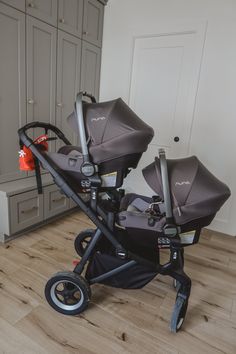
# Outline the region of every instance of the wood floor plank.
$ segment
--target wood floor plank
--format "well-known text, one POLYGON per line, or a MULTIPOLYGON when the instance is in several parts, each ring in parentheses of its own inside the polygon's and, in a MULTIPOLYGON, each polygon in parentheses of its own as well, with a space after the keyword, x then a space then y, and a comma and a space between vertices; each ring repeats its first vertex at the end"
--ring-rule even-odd
POLYGON ((235 300, 233 302, 231 314, 231 318, 232 320, 235 324, 235 329, 236 327, 236 297, 235 300))
POLYGON ((126 293, 122 291, 122 298, 116 294, 111 296, 110 292, 104 288, 103 293, 105 292, 102 302, 96 301, 98 297, 95 297, 96 305, 101 307, 112 315, 125 320, 131 325, 135 325, 149 335, 155 338, 160 342, 164 341, 167 348, 170 345, 180 351, 184 351, 186 347, 191 349, 191 353, 198 354, 204 350, 207 353, 220 353, 221 351, 217 351, 215 347, 207 343, 202 343, 202 340, 191 334, 186 330, 181 331, 177 335, 170 333, 168 328, 170 317, 170 311, 168 314, 168 318, 163 316, 157 305, 156 311, 145 304, 133 299, 127 298, 126 293))
MULTIPOLYGON (((211 247, 213 245, 206 244, 208 245, 202 244, 198 244, 200 245, 195 245, 195 248, 191 247, 187 250, 187 254, 190 256, 195 255, 197 254, 199 259, 202 259, 213 263, 214 264, 218 265, 216 264, 227 266, 229 263, 230 256, 233 252, 232 253, 228 253, 222 249, 223 250, 219 250, 220 246, 216 247, 217 246, 211 247)), ((236 256, 236 251, 235 254, 236 256)))
MULTIPOLYGON (((72 261, 76 256, 73 246, 75 236, 83 229, 94 227, 83 213, 77 212, 12 241, 8 244, 0 247, 0 353, 37 354, 114 354, 118 353, 131 354, 200 354, 236 353, 236 238, 228 237, 208 230, 203 232, 198 245, 186 248, 185 257, 185 270, 192 280, 192 289, 187 316, 182 331, 177 334, 170 333, 168 327, 176 295, 171 278, 162 276, 157 277, 141 290, 124 290, 112 288, 97 284, 92 287, 92 301, 88 309, 78 317, 69 317, 59 314, 49 307, 44 298, 44 285, 55 272, 73 269, 72 261)), ((164 251, 161 258, 163 262, 168 260, 168 252, 164 251)))
POLYGON ((68 265, 68 263, 72 263, 73 258, 72 257, 73 252, 75 257, 75 253, 72 251, 70 251, 70 248, 61 246, 59 243, 52 242, 49 240, 44 240, 46 239, 43 240, 38 242, 31 247, 31 250, 35 250, 51 258, 57 262, 61 264, 68 265))
POLYGON ((0 318, 0 353, 3 354, 48 354, 48 351, 44 349, 33 340, 32 340, 26 335, 25 335, 15 327, 11 325, 6 321, 0 318))
POLYGON ((6 255, 5 257, 2 251, 1 253, 1 245, 0 247, 0 277, 3 274, 8 275, 20 269, 21 266, 22 265, 17 263, 13 260, 8 259, 8 258, 6 255))
POLYGON ((79 353, 85 350, 89 353, 103 354, 116 353, 125 353, 124 342, 114 337, 110 337, 108 333, 106 333, 102 327, 97 326, 97 325, 78 317, 71 317, 63 316, 63 321, 61 315, 43 306, 41 306, 30 313, 26 318, 17 324, 17 328, 23 330, 24 327, 27 334, 29 328, 33 328, 33 331, 38 334, 43 342, 48 338, 55 343, 65 349, 70 353, 79 353))
POLYGON ((0 290, 0 317, 8 321, 9 323, 14 324, 29 313, 34 307, 38 306, 38 301, 34 299, 31 295, 25 292, 20 286, 13 282, 6 276, 1 276, 0 290))

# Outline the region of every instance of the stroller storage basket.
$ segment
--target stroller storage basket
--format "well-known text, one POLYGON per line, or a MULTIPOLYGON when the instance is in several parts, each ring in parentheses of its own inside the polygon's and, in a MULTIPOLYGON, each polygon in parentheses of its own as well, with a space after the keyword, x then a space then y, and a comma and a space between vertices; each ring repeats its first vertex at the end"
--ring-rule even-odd
MULTIPOLYGON (((158 273, 153 271, 149 268, 139 264, 136 264, 131 267, 122 271, 121 272, 106 279, 100 282, 106 285, 118 288, 129 289, 138 289, 143 287, 153 279, 158 273)), ((90 279, 95 278, 107 272, 117 268, 127 263, 127 261, 108 254, 97 251, 89 263, 86 274, 86 278, 89 282, 90 279)))
MULTIPOLYGON (((124 260, 116 256, 115 248, 108 242, 103 235, 97 245, 96 252, 94 253, 89 262, 86 273, 86 278, 89 282, 93 278, 99 277, 101 275, 126 264, 130 261, 128 260, 124 260)), ((144 287, 149 282, 158 274, 156 270, 145 265, 137 263, 128 268, 123 270, 119 273, 99 282, 106 285, 123 288, 124 289, 136 289, 144 287)), ((153 248, 148 239, 142 238, 142 243, 139 237, 132 239, 127 231, 118 229, 114 230, 117 239, 126 249, 136 254, 144 259, 148 262, 159 263, 159 252, 158 247, 153 248)))

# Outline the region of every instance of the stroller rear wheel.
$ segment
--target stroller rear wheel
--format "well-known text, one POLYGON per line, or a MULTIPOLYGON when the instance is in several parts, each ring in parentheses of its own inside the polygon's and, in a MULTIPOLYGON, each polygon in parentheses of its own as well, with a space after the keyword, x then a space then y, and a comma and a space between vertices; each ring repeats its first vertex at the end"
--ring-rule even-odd
POLYGON ((81 257, 83 256, 90 241, 95 232, 96 231, 92 229, 88 229, 79 233, 77 237, 75 238, 74 245, 76 251, 79 256, 81 257))
POLYGON ((172 315, 170 326, 170 330, 175 333, 179 331, 181 328, 184 322, 188 305, 188 298, 183 297, 185 296, 177 295, 176 301, 172 315))
POLYGON ((66 315, 76 315, 80 313, 86 309, 90 300, 91 296, 91 292, 90 287, 86 280, 82 276, 77 274, 73 272, 59 272, 49 279, 45 287, 45 296, 50 306, 54 308, 57 311, 66 315))

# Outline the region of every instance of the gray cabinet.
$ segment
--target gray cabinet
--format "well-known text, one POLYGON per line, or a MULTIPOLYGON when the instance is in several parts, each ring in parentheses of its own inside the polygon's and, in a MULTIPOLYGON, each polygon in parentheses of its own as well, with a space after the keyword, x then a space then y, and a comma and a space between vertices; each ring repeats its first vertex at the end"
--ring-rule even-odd
POLYGON ((45 220, 61 213, 69 209, 70 205, 70 201, 65 195, 61 193, 58 187, 54 185, 53 185, 46 187, 44 190, 44 218, 45 220))
MULTIPOLYGON (((59 127, 73 144, 78 145, 78 137, 68 125, 66 119, 73 109, 76 94, 81 90, 91 93, 98 99, 99 89, 103 19, 103 0, 53 0, 0 0, 0 152, 0 241, 5 241, 19 234, 25 230, 48 222, 51 218, 75 207, 75 203, 62 195, 49 174, 42 172, 42 181, 44 194, 38 195, 35 177, 31 172, 23 172, 19 171, 18 157, 19 145, 17 130, 27 123, 35 121, 49 122, 59 127)), ((41 129, 36 129, 28 134, 33 138, 45 132, 41 129)), ((51 152, 60 146, 58 142, 53 141, 49 144, 51 152)))
MULTIPOLYGON (((32 17, 27 17, 27 118, 28 122, 36 121, 49 122, 55 125, 55 99, 56 65, 56 30, 55 28, 40 21, 32 17)), ((36 129, 35 134, 36 136, 40 135, 43 131, 36 129)))
POLYGON ((103 25, 104 7, 101 3, 96 0, 84 0, 84 7, 83 28, 83 39, 91 43, 100 47, 101 47, 102 43, 103 25))
POLYGON ((14 237, 26 229, 30 229, 36 225, 41 225, 45 223, 50 219, 71 209, 75 206, 70 199, 60 193, 59 188, 54 184, 51 175, 42 175, 43 194, 39 195, 35 185, 35 178, 31 177, 1 184, 0 197, 0 241, 4 242, 12 237, 14 237))
POLYGON ((0 183, 10 180, 24 177, 26 175, 19 171, 18 162, 18 156, 19 146, 17 132, 18 128, 26 123, 25 78, 25 15, 19 11, 0 3, 0 88, 0 152, 0 183))
POLYGON ((24 11, 25 11, 25 0, 2 0, 2 2, 6 3, 6 4, 11 6, 19 10, 24 11))
POLYGON ((79 37, 81 38, 82 34, 83 9, 83 0, 59 0, 58 5, 58 28, 69 33, 79 37))
POLYGON ((73 110, 76 95, 80 88, 80 77, 81 55, 81 40, 60 30, 58 32, 57 73, 57 86, 56 119, 56 123, 70 141, 71 143, 76 145, 77 141, 77 135, 73 134, 73 130, 68 126, 66 119, 73 110))
POLYGON ((19 194, 9 198, 9 206, 11 211, 10 224, 10 234, 15 233, 23 229, 25 229, 33 225, 42 221, 43 219, 43 196, 38 194, 36 190, 25 193, 19 194))
POLYGON ((28 14, 37 18, 52 25, 56 26, 57 24, 57 0, 26 0, 26 8, 27 14, 28 14))
POLYGON ((84 41, 82 44, 82 54, 81 77, 81 89, 90 93, 94 95, 97 100, 99 96, 100 69, 101 63, 101 49, 91 44, 84 41))

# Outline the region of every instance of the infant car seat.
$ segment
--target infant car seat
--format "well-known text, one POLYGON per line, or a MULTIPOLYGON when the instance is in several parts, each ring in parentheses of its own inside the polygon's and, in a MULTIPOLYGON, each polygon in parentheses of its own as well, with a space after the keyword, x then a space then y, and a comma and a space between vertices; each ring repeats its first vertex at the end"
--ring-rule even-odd
MULTIPOLYGON (((209 225, 214 218, 216 213, 230 196, 230 190, 224 183, 220 181, 199 161, 197 157, 193 156, 188 158, 167 160, 171 201, 173 208, 173 215, 176 225, 178 225, 180 233, 198 230, 209 225)), ((146 230, 153 233, 156 238, 156 233, 163 234, 163 226, 167 223, 165 211, 163 187, 160 163, 160 159, 156 157, 154 162, 142 170, 145 179, 148 184, 159 197, 159 200, 156 202, 149 198, 134 194, 127 194, 121 202, 121 211, 118 215, 117 222, 132 234, 136 234, 142 230, 146 230), (151 206, 156 205, 155 211, 151 206)), ((195 242, 199 241, 195 238, 195 242)))
MULTIPOLYGON (((88 151, 91 162, 96 165, 98 174, 102 181, 102 187, 105 189, 112 189, 120 187, 130 168, 136 168, 142 154, 147 148, 154 135, 153 129, 141 120, 125 103, 120 97, 118 99, 106 102, 98 103, 91 103, 83 102, 83 116, 85 129, 86 143, 88 147, 88 151)), ((77 191, 83 192, 87 192, 90 183, 82 172, 83 157, 82 152, 82 148, 77 146, 67 145, 60 148, 57 153, 48 153, 48 157, 55 163, 57 167, 66 173, 67 179, 76 187, 77 191)), ((79 135, 81 134, 81 128, 78 123, 75 106, 75 110, 68 118, 68 122, 72 129, 79 135)))

